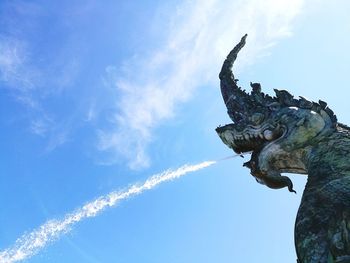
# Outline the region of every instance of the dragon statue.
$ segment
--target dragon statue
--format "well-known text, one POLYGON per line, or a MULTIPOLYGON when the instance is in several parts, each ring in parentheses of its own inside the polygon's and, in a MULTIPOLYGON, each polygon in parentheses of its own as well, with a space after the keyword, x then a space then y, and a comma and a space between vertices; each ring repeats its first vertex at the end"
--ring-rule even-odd
POLYGON ((238 53, 245 44, 246 34, 229 54, 224 62, 219 76, 222 96, 227 108, 228 114, 234 123, 218 127, 216 131, 223 142, 237 153, 252 152, 250 161, 244 164, 259 183, 271 188, 276 189, 287 187, 289 191, 294 192, 292 181, 281 173, 290 173, 307 174, 308 178, 297 215, 295 226, 295 247, 299 263, 345 263, 350 261, 350 128, 338 122, 336 117, 325 101, 313 102, 301 97, 295 98, 285 90, 275 90, 276 95, 272 97, 262 92, 260 83, 250 83, 252 90, 249 94, 240 88, 232 72, 232 67, 238 53))

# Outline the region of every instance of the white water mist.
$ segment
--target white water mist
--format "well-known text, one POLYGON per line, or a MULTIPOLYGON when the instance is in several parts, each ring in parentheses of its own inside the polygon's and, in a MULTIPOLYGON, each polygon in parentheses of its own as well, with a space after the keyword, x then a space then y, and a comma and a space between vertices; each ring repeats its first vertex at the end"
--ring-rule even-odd
POLYGON ((181 177, 190 172, 194 172, 207 167, 216 163, 216 161, 207 161, 193 165, 185 165, 173 171, 172 170, 168 170, 159 174, 152 176, 142 184, 135 184, 123 191, 112 192, 93 201, 88 203, 75 211, 75 212, 68 214, 61 220, 51 220, 42 225, 38 228, 16 240, 14 245, 0 252, 0 263, 10 263, 20 261, 28 258, 37 253, 41 249, 64 233, 68 232, 73 225, 86 218, 95 216, 105 208, 113 206, 122 200, 140 194, 146 190, 150 190, 159 184, 168 181, 181 177))

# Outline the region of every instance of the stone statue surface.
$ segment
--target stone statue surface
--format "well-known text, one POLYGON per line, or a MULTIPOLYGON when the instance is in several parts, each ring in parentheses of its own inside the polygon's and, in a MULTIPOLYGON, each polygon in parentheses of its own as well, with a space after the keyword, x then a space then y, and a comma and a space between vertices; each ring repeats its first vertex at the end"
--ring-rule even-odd
POLYGON ((244 164, 258 182, 270 188, 277 189, 287 187, 289 191, 294 192, 292 181, 280 173, 291 173, 306 174, 308 178, 297 215, 295 226, 295 246, 299 263, 341 263, 350 262, 350 128, 338 122, 336 117, 325 101, 313 102, 302 97, 294 98, 287 90, 275 90, 275 97, 262 93, 260 83, 250 83, 252 90, 249 94, 238 86, 238 80, 233 76, 232 67, 238 53, 245 44, 246 34, 229 54, 224 62, 219 76, 222 96, 229 116, 234 123, 218 127, 216 131, 224 144, 238 153, 252 152, 251 160, 244 164))

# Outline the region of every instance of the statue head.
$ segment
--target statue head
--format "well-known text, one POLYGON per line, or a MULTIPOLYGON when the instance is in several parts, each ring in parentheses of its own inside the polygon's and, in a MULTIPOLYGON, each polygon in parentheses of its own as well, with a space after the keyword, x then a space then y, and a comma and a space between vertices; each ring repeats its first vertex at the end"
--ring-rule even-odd
POLYGON ((250 168, 252 173, 260 182, 264 183, 264 174, 270 172, 276 173, 285 172, 306 172, 301 160, 295 160, 302 158, 300 154, 296 154, 296 150, 304 150, 314 144, 320 136, 335 130, 337 123, 337 119, 333 112, 324 101, 313 102, 301 97, 297 99, 285 90, 279 90, 275 89, 275 96, 273 97, 266 94, 261 91, 261 85, 258 83, 250 83, 251 89, 250 94, 237 85, 238 80, 234 78, 232 71, 232 65, 236 58, 238 53, 245 44, 246 34, 229 54, 224 62, 220 75, 221 92, 226 106, 228 114, 233 123, 223 126, 218 127, 216 131, 223 142, 237 153, 253 152, 251 162, 246 163, 246 166, 250 168))

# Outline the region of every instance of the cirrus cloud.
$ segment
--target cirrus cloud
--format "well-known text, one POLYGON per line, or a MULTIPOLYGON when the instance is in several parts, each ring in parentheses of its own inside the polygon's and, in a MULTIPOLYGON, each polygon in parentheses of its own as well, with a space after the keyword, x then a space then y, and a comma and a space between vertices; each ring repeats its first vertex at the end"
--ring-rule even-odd
POLYGON ((168 33, 163 45, 145 57, 138 55, 125 63, 122 73, 115 67, 111 65, 106 68, 105 84, 108 79, 108 85, 112 85, 118 98, 113 116, 110 121, 113 125, 113 129, 100 129, 98 148, 102 151, 109 151, 112 155, 110 163, 119 160, 121 156, 126 159, 131 168, 147 167, 151 162, 147 154, 147 147, 153 140, 153 131, 161 122, 174 116, 176 105, 188 101, 196 89, 209 83, 217 86, 217 76, 221 63, 228 52, 244 33, 249 33, 249 42, 241 57, 240 66, 247 64, 258 56, 263 54, 280 39, 291 35, 293 21, 302 9, 303 1, 274 0, 226 1, 210 0, 200 1, 185 2, 176 8, 168 23, 161 30, 168 33))

